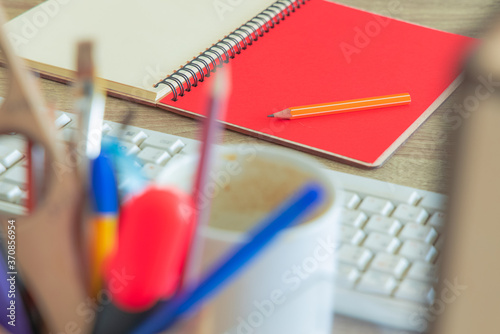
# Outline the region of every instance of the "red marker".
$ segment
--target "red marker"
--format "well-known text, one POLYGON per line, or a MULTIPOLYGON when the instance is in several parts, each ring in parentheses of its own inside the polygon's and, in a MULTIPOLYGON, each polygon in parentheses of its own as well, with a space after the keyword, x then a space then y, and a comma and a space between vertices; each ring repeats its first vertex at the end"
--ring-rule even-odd
POLYGON ((94 333, 106 333, 109 328, 115 330, 124 326, 130 326, 130 322, 140 321, 146 311, 155 305, 158 301, 172 297, 179 287, 187 252, 191 241, 194 228, 195 212, 191 196, 173 188, 162 188, 150 187, 143 192, 127 201, 120 212, 118 244, 105 267, 105 278, 108 290, 112 297, 113 305, 106 308, 99 316, 94 333))

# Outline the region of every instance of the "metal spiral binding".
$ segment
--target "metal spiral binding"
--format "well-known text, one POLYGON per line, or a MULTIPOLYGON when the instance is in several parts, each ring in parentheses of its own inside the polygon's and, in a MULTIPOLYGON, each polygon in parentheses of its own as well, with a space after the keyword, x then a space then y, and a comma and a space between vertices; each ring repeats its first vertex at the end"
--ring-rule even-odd
POLYGON ((217 67, 223 66, 223 63, 227 63, 243 50, 263 36, 293 12, 311 0, 279 0, 257 15, 245 24, 228 35, 187 64, 168 77, 160 81, 154 85, 155 88, 162 84, 167 85, 171 90, 173 94, 172 101, 176 101, 192 88, 197 86, 199 82, 203 82, 205 77, 209 77, 211 72, 215 72, 217 67))

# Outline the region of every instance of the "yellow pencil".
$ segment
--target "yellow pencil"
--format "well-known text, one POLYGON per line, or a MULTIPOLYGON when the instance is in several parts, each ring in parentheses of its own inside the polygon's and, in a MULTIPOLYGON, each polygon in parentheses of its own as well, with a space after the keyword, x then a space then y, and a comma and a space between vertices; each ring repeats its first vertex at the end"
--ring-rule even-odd
POLYGON ((97 296, 99 292, 103 287, 102 276, 104 263, 115 246, 117 230, 117 216, 107 215, 97 217, 93 222, 93 234, 92 249, 91 268, 90 287, 92 296, 97 296))
POLYGON ((102 281, 103 265, 115 246, 118 232, 117 226, 119 206, 118 201, 118 194, 112 161, 106 154, 101 152, 99 156, 91 162, 91 176, 92 192, 95 211, 94 221, 92 223, 92 246, 90 262, 90 289, 93 296, 97 296, 98 292, 102 287, 102 281))
POLYGON ((318 116, 337 114, 364 110, 387 107, 406 105, 412 101, 409 93, 399 94, 382 96, 359 99, 327 103, 303 106, 289 108, 267 116, 282 119, 294 119, 318 116))

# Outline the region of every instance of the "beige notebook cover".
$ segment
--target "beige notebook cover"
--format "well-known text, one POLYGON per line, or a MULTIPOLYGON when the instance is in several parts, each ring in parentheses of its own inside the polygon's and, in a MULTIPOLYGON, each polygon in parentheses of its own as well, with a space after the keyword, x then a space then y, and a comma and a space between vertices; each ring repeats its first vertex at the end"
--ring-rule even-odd
POLYGON ((105 88, 119 95, 126 95, 153 103, 170 92, 170 87, 163 85, 154 89, 154 84, 163 79, 224 37, 240 27, 276 1, 274 0, 226 1, 191 0, 187 1, 171 0, 126 0, 48 0, 17 17, 6 24, 8 35, 19 56, 27 60, 29 66, 40 72, 64 81, 70 81, 74 78, 76 41, 83 39, 93 39, 96 44, 96 60, 100 76, 104 81, 105 88))

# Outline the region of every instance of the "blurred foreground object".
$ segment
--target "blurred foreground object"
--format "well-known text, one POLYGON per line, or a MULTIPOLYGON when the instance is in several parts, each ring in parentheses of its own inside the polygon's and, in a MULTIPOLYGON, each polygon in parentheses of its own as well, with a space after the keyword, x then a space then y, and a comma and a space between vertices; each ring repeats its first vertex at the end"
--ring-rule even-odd
MULTIPOLYGON (((36 208, 28 204, 31 210, 29 216, 0 218, 5 231, 15 231, 15 264, 9 267, 9 275, 15 276, 17 280, 18 271, 51 333, 75 332, 88 333, 91 320, 87 320, 81 309, 87 299, 85 290, 79 229, 83 197, 83 188, 78 168, 68 163, 67 157, 77 153, 74 144, 63 148, 58 145, 55 138, 56 133, 53 111, 47 108, 39 90, 20 58, 16 56, 4 29, 0 29, 0 48, 9 70, 9 91, 0 109, 0 134, 15 132, 28 138, 29 143, 27 168, 31 176, 33 170, 44 165, 43 182, 43 196, 40 196, 36 208), (45 160, 39 165, 33 165, 31 150, 35 144, 43 148, 45 160)), ((38 178, 28 176, 28 198, 32 197, 38 178)), ((0 5, 0 27, 6 22, 6 17, 0 5)))
POLYGON ((467 71, 466 94, 462 100, 464 104, 476 103, 461 131, 460 144, 456 158, 454 183, 452 188, 450 214, 445 234, 447 238, 445 248, 441 286, 437 294, 434 308, 436 315, 441 315, 434 325, 432 333, 447 334, 498 333, 498 320, 500 293, 500 263, 498 259, 500 255, 500 168, 500 24, 496 24, 495 28, 486 35, 483 43, 475 55, 467 71))

